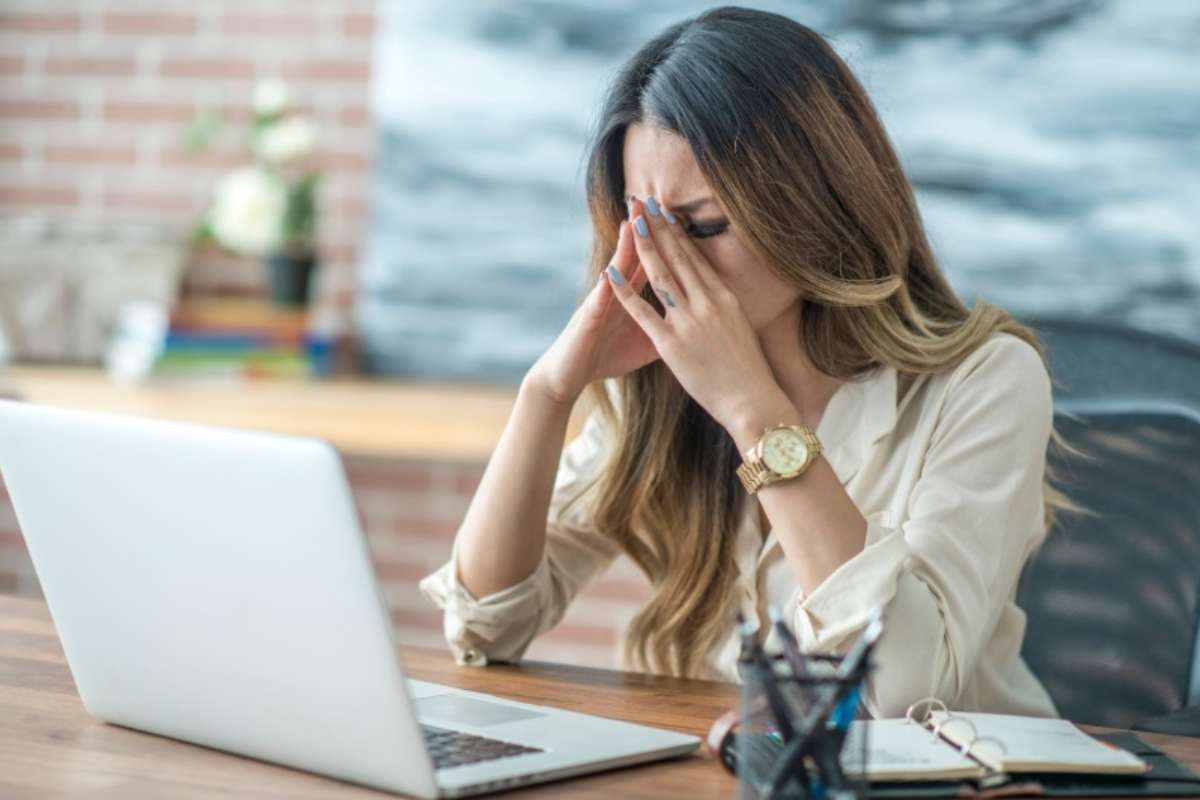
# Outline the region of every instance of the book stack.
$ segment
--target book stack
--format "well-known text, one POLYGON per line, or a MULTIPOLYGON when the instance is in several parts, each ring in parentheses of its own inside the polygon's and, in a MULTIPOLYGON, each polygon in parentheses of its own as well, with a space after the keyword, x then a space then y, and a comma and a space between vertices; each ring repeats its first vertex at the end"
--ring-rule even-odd
POLYGON ((172 311, 162 350, 155 362, 153 371, 156 376, 189 376, 253 380, 267 378, 293 378, 308 377, 316 372, 313 356, 308 350, 308 309, 275 306, 260 300, 241 298, 206 298, 181 301, 172 311))
POLYGON ((183 299, 166 314, 161 308, 130 309, 120 322, 109 361, 110 373, 128 382, 150 379, 197 379, 236 381, 320 377, 329 371, 332 343, 311 328, 308 309, 277 306, 256 298, 209 296, 183 299))

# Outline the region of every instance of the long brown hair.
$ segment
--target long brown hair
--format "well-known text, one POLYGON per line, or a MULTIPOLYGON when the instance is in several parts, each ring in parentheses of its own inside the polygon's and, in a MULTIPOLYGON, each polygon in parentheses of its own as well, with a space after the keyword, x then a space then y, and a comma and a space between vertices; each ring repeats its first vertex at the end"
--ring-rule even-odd
MULTIPOLYGON (((789 18, 766 12, 728 7, 714 9, 668 28, 638 51, 621 69, 607 94, 587 162, 587 193, 594 234, 590 269, 593 283, 609 261, 625 211, 623 148, 627 126, 641 121, 676 133, 688 142, 707 181, 728 212, 732 227, 769 268, 801 290, 800 339, 814 365, 827 375, 846 380, 879 363, 897 368, 902 392, 917 375, 939 372, 955 365, 997 331, 1012 333, 1045 354, 1034 333, 999 308, 980 300, 970 310, 958 299, 936 263, 910 186, 870 100, 849 69, 820 35, 789 18)), ((614 441, 608 459, 588 492, 596 528, 614 540, 651 580, 653 595, 631 623, 626 640, 626 661, 639 668, 687 676, 705 674, 703 658, 729 631, 737 569, 733 550, 738 521, 747 499, 734 474, 741 459, 730 436, 687 394, 660 360, 619 378, 616 405, 599 381, 587 391, 614 441)), ((1045 489, 1045 523, 1051 526, 1056 509, 1076 507, 1051 485, 1049 473, 1045 489)), ((662 313, 657 297, 647 286, 643 296, 662 313)))

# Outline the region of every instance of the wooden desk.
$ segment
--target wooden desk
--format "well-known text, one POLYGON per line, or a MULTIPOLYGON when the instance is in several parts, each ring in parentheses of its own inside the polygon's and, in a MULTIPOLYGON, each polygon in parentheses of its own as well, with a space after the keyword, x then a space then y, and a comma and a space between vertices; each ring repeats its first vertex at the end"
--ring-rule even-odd
MULTIPOLYGON (((0 796, 28 798, 73 795, 101 798, 285 797, 292 798, 387 798, 393 795, 95 721, 82 708, 44 603, 0 595, 0 796)), ((536 663, 482 668, 458 667, 441 651, 405 650, 405 663, 414 677, 525 701, 580 711, 703 735, 712 719, 735 702, 736 687, 729 684, 659 678, 619 672, 536 663)), ((510 797, 653 798, 733 798, 736 784, 717 764, 699 754, 679 759, 527 788, 511 793, 510 797)), ((1193 769, 1200 768, 1200 739, 1138 734, 1193 769)))
MULTIPOLYGON (((355 377, 308 381, 267 380, 244 383, 168 381, 131 386, 116 385, 98 368, 21 365, 0 371, 0 385, 7 386, 22 399, 50 405, 177 421, 211 424, 324 438, 344 452, 370 456, 476 462, 486 462, 505 427, 516 396, 517 387, 443 382, 408 381, 355 377)), ((570 424, 568 440, 581 428, 584 403, 578 404, 570 424)))
MULTIPOLYGON (((195 797, 392 798, 390 794, 103 723, 90 718, 80 701, 47 610, 43 602, 0 595, 0 797, 31 798, 77 794, 92 798, 191 798, 195 797)), ((535 663, 514 667, 462 668, 440 651, 405 649, 405 667, 413 677, 520 700, 665 727, 702 735, 712 719, 734 702, 737 689, 729 684, 663 679, 611 671, 535 663)), ((652 764, 519 790, 513 797, 647 797, 732 798, 736 784, 718 765, 699 754, 668 763, 652 764)))

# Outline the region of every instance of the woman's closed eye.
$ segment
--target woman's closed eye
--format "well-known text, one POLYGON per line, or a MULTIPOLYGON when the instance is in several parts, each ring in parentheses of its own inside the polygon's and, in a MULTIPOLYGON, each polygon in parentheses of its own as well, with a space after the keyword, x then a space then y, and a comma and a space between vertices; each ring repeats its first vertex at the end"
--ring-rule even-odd
POLYGON ((728 222, 722 222, 720 223, 705 224, 697 223, 689 223, 686 229, 689 235, 695 238, 706 238, 718 235, 724 232, 728 229, 728 222))

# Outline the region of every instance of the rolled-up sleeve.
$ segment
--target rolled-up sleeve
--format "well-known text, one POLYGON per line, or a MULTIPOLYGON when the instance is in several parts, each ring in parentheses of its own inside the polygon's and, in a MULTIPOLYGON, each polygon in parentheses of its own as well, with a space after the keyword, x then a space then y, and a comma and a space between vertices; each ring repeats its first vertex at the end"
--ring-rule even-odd
POLYGON ((458 663, 480 665, 493 661, 518 661, 534 638, 558 624, 574 597, 610 565, 620 550, 612 540, 599 534, 592 525, 591 504, 588 493, 571 505, 566 502, 594 481, 606 455, 607 439, 597 411, 588 416, 579 435, 562 450, 548 514, 544 555, 533 572, 519 583, 481 598, 474 597, 458 579, 458 539, 457 535, 448 562, 420 582, 421 593, 444 611, 444 636, 458 663))
POLYGON ((1012 600, 1024 561, 1043 534, 1043 481, 1053 410, 1050 381, 1040 356, 1031 346, 1013 337, 1005 337, 964 361, 952 374, 901 525, 889 528, 885 514, 869 516, 865 549, 843 564, 807 597, 797 592, 794 616, 798 638, 808 652, 838 652, 862 629, 874 607, 884 608, 885 633, 876 650, 876 670, 865 698, 870 712, 877 717, 901 716, 910 703, 933 694, 953 706, 974 671, 1006 604, 1012 600))

